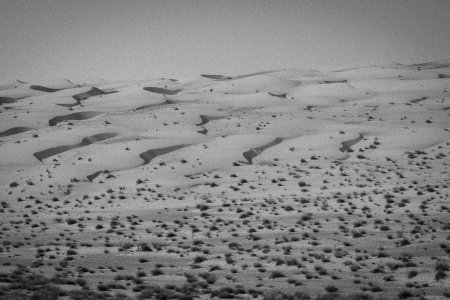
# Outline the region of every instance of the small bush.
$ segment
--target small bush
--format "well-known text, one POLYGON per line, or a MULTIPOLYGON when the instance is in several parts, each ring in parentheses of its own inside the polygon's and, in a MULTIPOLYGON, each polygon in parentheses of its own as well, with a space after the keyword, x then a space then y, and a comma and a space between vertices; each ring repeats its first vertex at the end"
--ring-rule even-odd
POLYGON ((33 300, 56 300, 60 297, 59 296, 63 294, 62 290, 60 288, 53 286, 45 286, 33 292, 33 293, 30 299, 33 300))
POLYGON ((399 292, 397 296, 399 300, 400 299, 405 299, 410 298, 414 296, 411 292, 407 290, 402 290, 404 291, 399 292))
POLYGON ((278 271, 273 271, 270 276, 271 279, 272 277, 272 279, 285 277, 285 276, 282 272, 278 271))
POLYGON ((325 287, 326 292, 330 293, 334 293, 338 291, 338 288, 332 285, 329 285, 325 287))

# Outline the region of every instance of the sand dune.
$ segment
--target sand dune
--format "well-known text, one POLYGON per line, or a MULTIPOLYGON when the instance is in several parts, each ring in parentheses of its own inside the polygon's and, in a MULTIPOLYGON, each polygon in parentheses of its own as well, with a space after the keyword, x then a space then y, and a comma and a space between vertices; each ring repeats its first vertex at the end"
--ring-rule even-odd
POLYGON ((365 137, 361 134, 358 135, 360 136, 354 139, 349 140, 342 142, 342 147, 338 149, 340 150, 340 151, 345 153, 348 152, 352 151, 351 147, 356 144, 364 138, 365 137))
POLYGON ((178 150, 186 147, 190 145, 176 145, 148 150, 139 154, 139 157, 144 161, 142 164, 121 169, 117 169, 101 170, 88 175, 85 177, 91 182, 99 176, 103 174, 107 174, 131 170, 136 168, 140 166, 149 164, 152 160, 158 156, 164 155, 178 150))
POLYGON ((0 88, 0 97, 4 97, 11 98, 17 100, 32 97, 45 95, 49 93, 55 93, 64 90, 70 90, 79 87, 78 85, 68 80, 62 79, 56 79, 52 80, 46 80, 38 81, 31 83, 26 83, 18 81, 17 82, 13 82, 9 85, 4 86, 4 88, 0 88))
POLYGON ((85 92, 76 94, 72 96, 77 102, 88 99, 91 97, 96 97, 94 96, 103 95, 107 93, 95 87, 92 87, 91 89, 85 92))
POLYGON ((334 288, 345 298, 356 291, 365 299, 394 299, 411 295, 441 299, 450 285, 449 271, 436 272, 436 265, 445 270, 448 259, 448 209, 450 150, 450 62, 433 62, 413 65, 390 64, 321 71, 317 70, 280 69, 241 75, 203 75, 177 80, 163 78, 135 81, 84 80, 77 84, 63 79, 26 83, 13 80, 0 84, 0 114, 2 129, 0 136, 0 225, 2 229, 0 252, 5 299, 13 298, 22 292, 16 282, 40 283, 27 293, 31 296, 47 286, 62 288, 67 293, 106 293, 103 298, 125 297, 116 293, 121 292, 133 298, 176 298, 188 289, 195 299, 229 298, 256 299, 289 298, 266 296, 276 288, 291 294, 298 290, 339 300, 334 288), (77 110, 68 115, 67 108, 77 110))
POLYGON ((83 112, 79 112, 66 115, 60 116, 55 117, 49 120, 49 124, 50 126, 54 126, 61 122, 68 121, 81 120, 85 120, 93 118, 103 113, 99 112, 91 111, 85 111, 83 112))
POLYGON ((401 65, 403 66, 407 66, 424 70, 431 69, 435 69, 450 68, 450 62, 444 61, 435 61, 433 62, 419 63, 408 65, 401 65))
POLYGON ((243 155, 247 160, 250 163, 248 164, 252 164, 253 162, 253 158, 257 157, 259 155, 264 151, 276 145, 280 144, 283 140, 283 138, 279 137, 277 137, 272 141, 259 147, 253 148, 243 153, 243 155))
POLYGON ((115 137, 118 133, 102 133, 94 135, 83 138, 81 142, 76 144, 70 145, 59 146, 37 152, 32 154, 39 160, 42 161, 47 158, 67 151, 83 147, 109 139, 115 137))
POLYGON ((269 92, 277 94, 282 93, 287 90, 295 87, 299 86, 300 82, 295 80, 286 79, 282 79, 271 76, 267 74, 260 74, 256 75, 251 75, 242 77, 235 79, 223 81, 216 81, 213 88, 214 91, 217 92, 229 94, 246 94, 262 92, 269 92))
POLYGON ((144 161, 144 165, 150 163, 155 157, 169 153, 183 148, 188 146, 190 145, 173 145, 175 146, 171 146, 162 148, 152 149, 144 152, 139 155, 144 161))

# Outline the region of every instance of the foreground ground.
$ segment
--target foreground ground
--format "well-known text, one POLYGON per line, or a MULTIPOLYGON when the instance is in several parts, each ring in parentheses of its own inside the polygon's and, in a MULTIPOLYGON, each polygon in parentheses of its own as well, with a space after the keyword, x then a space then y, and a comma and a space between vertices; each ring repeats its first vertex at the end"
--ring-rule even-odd
POLYGON ((0 227, 1 298, 22 299, 34 295, 35 299, 96 299, 101 297, 132 298, 222 297, 279 299, 273 292, 289 294, 301 291, 312 297, 363 294, 376 299, 419 297, 438 299, 450 297, 449 263, 450 245, 450 63, 377 66, 327 72, 290 70, 279 70, 239 76, 205 75, 187 80, 162 79, 138 82, 71 81, 57 80, 31 84, 15 81, 0 84, 0 227))

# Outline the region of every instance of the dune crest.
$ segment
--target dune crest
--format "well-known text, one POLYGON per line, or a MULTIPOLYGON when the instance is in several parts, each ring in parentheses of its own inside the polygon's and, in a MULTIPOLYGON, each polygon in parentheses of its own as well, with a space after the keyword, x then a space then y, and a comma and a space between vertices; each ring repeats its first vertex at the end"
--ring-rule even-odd
POLYGON ((353 151, 352 150, 351 147, 356 144, 364 138, 363 134, 358 134, 360 135, 356 138, 342 142, 342 146, 339 150, 344 153, 353 151))
POLYGON ((49 120, 49 125, 51 126, 55 126, 59 123, 66 121, 83 120, 85 120, 90 119, 102 114, 101 112, 89 111, 83 111, 85 112, 81 112, 73 113, 68 115, 58 116, 53 118, 49 120))
POLYGON ((177 145, 166 147, 154 149, 151 149, 142 153, 139 155, 144 161, 144 165, 150 163, 155 157, 169 153, 186 147, 190 145, 182 144, 181 145, 177 145))
POLYGON ((201 122, 195 125, 197 126, 201 126, 206 124, 211 121, 216 120, 222 119, 225 117, 216 116, 200 115, 201 122))
POLYGON ((83 147, 109 139, 117 136, 117 133, 100 133, 95 135, 94 135, 83 138, 81 142, 76 144, 70 145, 59 146, 47 149, 38 152, 32 153, 38 160, 42 161, 47 158, 67 151, 83 147))
POLYGON ((30 85, 30 89, 37 90, 37 91, 41 91, 49 93, 53 93, 54 92, 59 91, 59 89, 55 89, 42 86, 36 85, 30 85))
POLYGON ((16 101, 16 99, 8 97, 0 97, 0 105, 9 104, 15 103, 16 101))
POLYGON ((86 100, 92 97, 108 94, 106 92, 98 88, 94 87, 91 88, 91 89, 85 92, 76 94, 72 96, 75 100, 79 103, 84 100, 86 100))
POLYGON ((264 151, 283 142, 284 139, 280 137, 277 137, 272 141, 268 143, 255 148, 253 148, 243 153, 243 155, 247 160, 249 164, 253 164, 253 159, 258 156, 264 151))
POLYGON ((178 94, 181 90, 182 89, 176 89, 174 90, 162 88, 156 87, 144 87, 143 89, 150 92, 161 94, 170 95, 174 95, 178 94))
POLYGON ((14 127, 7 130, 0 132, 0 137, 2 137, 19 134, 33 129, 34 128, 24 127, 14 127))

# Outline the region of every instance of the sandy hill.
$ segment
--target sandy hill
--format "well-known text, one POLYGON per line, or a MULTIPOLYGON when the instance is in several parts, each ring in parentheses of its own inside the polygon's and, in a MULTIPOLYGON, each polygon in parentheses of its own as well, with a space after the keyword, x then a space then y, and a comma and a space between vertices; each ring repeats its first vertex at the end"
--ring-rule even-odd
POLYGON ((367 298, 424 297, 436 300, 449 295, 450 213, 450 61, 409 65, 396 64, 330 71, 285 69, 244 75, 204 74, 186 80, 158 79, 143 81, 119 81, 89 80, 77 83, 64 79, 29 83, 18 80, 0 82, 0 158, 1 238, 0 255, 2 295, 49 293, 56 289, 60 296, 75 299, 75 294, 112 295, 119 293, 126 297, 157 298, 166 293, 175 299, 185 295, 207 299, 213 297, 282 299, 269 293, 290 294, 301 291, 310 295, 365 294, 367 298))

